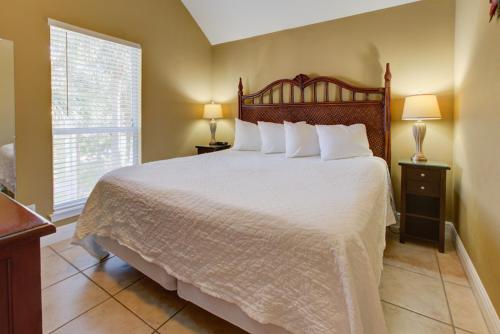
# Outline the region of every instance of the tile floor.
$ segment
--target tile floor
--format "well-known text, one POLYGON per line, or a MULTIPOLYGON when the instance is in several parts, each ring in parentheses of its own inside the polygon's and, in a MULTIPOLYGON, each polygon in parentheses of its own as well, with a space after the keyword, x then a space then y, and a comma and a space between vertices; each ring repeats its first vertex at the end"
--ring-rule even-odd
MULTIPOLYGON (((168 292, 116 256, 110 257, 100 263, 79 247, 70 245, 69 239, 41 249, 42 273, 43 327, 44 333, 159 333, 163 334, 220 333, 244 333, 243 331, 195 306, 181 299, 173 292, 168 292)), ((447 250, 445 254, 438 253, 432 246, 411 242, 400 244, 396 235, 387 231, 387 246, 384 257, 384 268, 380 289, 382 304, 389 333, 433 333, 480 334, 488 332, 456 252, 451 242, 447 241, 447 250)))

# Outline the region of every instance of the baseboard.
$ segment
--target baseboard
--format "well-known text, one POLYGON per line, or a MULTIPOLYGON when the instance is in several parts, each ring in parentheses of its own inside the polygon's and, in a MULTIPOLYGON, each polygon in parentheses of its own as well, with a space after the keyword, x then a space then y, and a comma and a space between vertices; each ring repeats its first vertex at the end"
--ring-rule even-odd
POLYGON ((449 229, 456 246, 457 253, 471 285, 474 294, 477 300, 487 326, 491 334, 496 334, 500 333, 500 320, 483 284, 474 266, 472 261, 467 252, 453 224, 447 221, 447 226, 449 229))
POLYGON ((72 237, 75 231, 76 227, 76 222, 57 227, 56 228, 56 233, 54 234, 49 235, 45 236, 40 239, 40 243, 41 247, 44 247, 58 242, 64 240, 68 239, 72 237))

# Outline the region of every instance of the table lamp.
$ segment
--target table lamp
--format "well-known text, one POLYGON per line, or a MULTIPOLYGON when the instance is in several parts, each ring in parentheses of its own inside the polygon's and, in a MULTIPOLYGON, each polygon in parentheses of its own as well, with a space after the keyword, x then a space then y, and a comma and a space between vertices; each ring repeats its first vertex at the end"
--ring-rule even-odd
POLYGON ((217 104, 212 101, 210 104, 206 104, 204 105, 204 109, 203 118, 207 119, 211 119, 210 123, 211 139, 209 145, 216 145, 216 141, 215 136, 217 124, 215 119, 218 118, 222 118, 222 109, 221 104, 217 104))
POLYGON ((422 150, 423 142, 426 132, 426 126, 423 120, 432 120, 441 119, 441 115, 437 99, 435 95, 426 94, 406 96, 402 118, 404 120, 416 120, 416 122, 413 126, 413 134, 416 144, 416 152, 412 157, 412 161, 417 162, 423 162, 427 160, 422 150))

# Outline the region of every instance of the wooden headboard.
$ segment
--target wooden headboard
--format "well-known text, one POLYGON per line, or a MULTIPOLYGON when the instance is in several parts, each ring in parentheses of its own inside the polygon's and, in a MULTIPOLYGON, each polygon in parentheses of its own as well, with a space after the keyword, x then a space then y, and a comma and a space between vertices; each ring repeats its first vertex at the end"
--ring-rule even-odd
POLYGON ((384 87, 373 88, 357 87, 335 78, 322 76, 314 78, 301 74, 292 79, 282 79, 274 81, 256 93, 244 95, 241 77, 238 88, 238 117, 242 120, 255 123, 261 121, 280 123, 284 121, 294 122, 305 121, 310 124, 340 124, 349 125, 359 123, 365 124, 370 145, 374 155, 385 159, 390 167, 391 152, 390 145, 390 87, 391 75, 389 63, 384 76, 385 83, 384 87))

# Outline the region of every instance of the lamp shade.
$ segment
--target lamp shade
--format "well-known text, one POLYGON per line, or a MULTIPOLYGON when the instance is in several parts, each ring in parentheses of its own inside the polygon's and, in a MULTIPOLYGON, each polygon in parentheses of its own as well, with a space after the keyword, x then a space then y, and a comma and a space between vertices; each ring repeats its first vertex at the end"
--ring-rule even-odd
POLYGON ((406 97, 404 107, 402 118, 404 120, 424 120, 441 119, 441 115, 437 99, 435 95, 423 94, 421 95, 415 95, 406 97))
POLYGON ((222 116, 222 109, 221 104, 217 104, 212 102, 212 103, 204 105, 204 109, 203 118, 212 119, 217 118, 221 118, 222 116))

